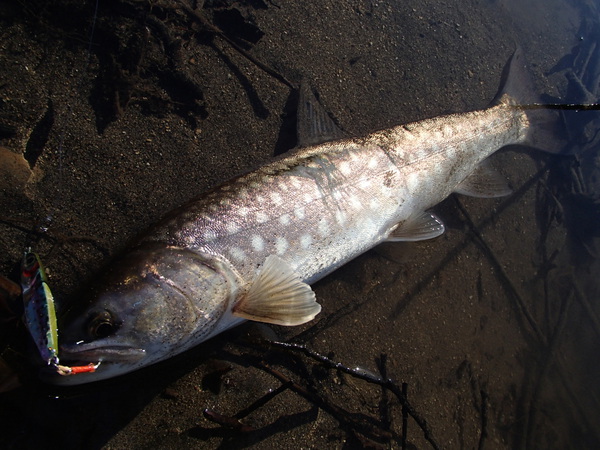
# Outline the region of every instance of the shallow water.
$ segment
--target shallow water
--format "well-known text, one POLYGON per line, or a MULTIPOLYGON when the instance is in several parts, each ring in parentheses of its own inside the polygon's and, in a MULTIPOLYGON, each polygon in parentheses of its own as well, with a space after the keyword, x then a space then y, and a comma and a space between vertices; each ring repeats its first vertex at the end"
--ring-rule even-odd
MULTIPOLYGON (((497 160, 516 193, 500 200, 451 197, 435 209, 449 230, 439 239, 413 244, 385 244, 363 255, 313 286, 324 310, 314 322, 291 329, 272 327, 279 339, 301 343, 348 366, 384 373, 406 387, 410 403, 429 426, 434 440, 443 448, 595 448, 600 444, 597 344, 599 337, 597 204, 600 192, 596 138, 598 119, 568 121, 572 157, 557 157, 521 148, 502 151, 497 160)), ((64 11, 68 1, 39 3, 37 7, 1 6, 0 73, 0 144, 34 164, 30 175, 15 156, 20 173, 0 187, 0 270, 12 277, 25 245, 33 242, 48 268, 55 297, 77 302, 77 290, 131 238, 169 210, 201 192, 294 146, 294 101, 289 88, 245 58, 219 37, 209 38, 197 23, 165 7, 143 8, 125 1, 109 5, 100 2, 91 47, 88 43, 94 3, 64 11), (53 217, 46 236, 28 234, 48 215, 53 217)), ((534 1, 524 2, 308 2, 207 4, 202 14, 224 29, 240 14, 247 26, 230 30, 232 37, 245 37, 249 53, 292 81, 305 77, 320 94, 320 100, 344 130, 353 135, 446 113, 485 107, 495 93, 503 65, 518 42, 529 61, 539 92, 582 102, 564 75, 569 66, 596 99, 598 84, 593 51, 599 17, 593 2, 534 1)), ((1 445, 12 449, 54 445, 95 448, 254 446, 260 448, 352 448, 369 445, 398 448, 402 445, 402 407, 394 394, 296 355, 250 344, 246 335, 258 331, 246 325, 163 364, 115 380, 83 387, 57 389, 25 378, 23 387, 0 395, 1 445), (202 415, 206 407, 226 416, 245 415, 242 421, 254 431, 225 428, 202 415), (274 368, 294 383, 260 407, 253 403, 283 384, 266 367, 274 368)), ((407 447, 429 447, 415 420, 407 420, 407 447)), ((17 330, 0 337, 20 352, 24 335, 17 330)), ((4 359, 14 362, 13 351, 5 349, 4 359)))

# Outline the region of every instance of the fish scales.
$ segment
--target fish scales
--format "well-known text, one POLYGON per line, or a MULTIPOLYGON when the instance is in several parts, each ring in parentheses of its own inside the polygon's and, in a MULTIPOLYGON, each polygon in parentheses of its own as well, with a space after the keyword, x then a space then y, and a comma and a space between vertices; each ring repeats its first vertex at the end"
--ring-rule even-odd
POLYGON ((225 256, 245 279, 251 278, 269 255, 275 254, 285 258, 304 281, 311 283, 326 275, 357 255, 385 240, 392 227, 417 213, 433 206, 450 194, 460 182, 470 174, 477 165, 500 147, 523 141, 528 122, 522 111, 499 104, 487 110, 441 117, 379 131, 362 138, 344 140, 310 147, 228 182, 210 194, 189 203, 157 226, 141 242, 159 242, 225 256))
POLYGON ((63 384, 79 384, 123 374, 174 356, 247 319, 282 325, 297 325, 312 320, 321 310, 309 285, 358 255, 384 241, 415 241, 433 238, 444 233, 443 223, 428 210, 453 192, 482 197, 495 197, 509 194, 508 186, 485 160, 497 150, 509 144, 547 142, 549 137, 539 133, 544 117, 518 106, 520 95, 511 95, 523 77, 510 77, 520 57, 516 51, 509 63, 510 69, 495 103, 487 109, 435 118, 389 128, 358 138, 344 138, 317 104, 311 106, 301 92, 299 118, 305 113, 315 121, 299 122, 299 142, 306 145, 262 167, 233 179, 175 210, 137 240, 129 251, 116 260, 89 290, 87 297, 63 319, 66 324, 59 353, 74 363, 102 362, 96 371, 67 378, 63 384))

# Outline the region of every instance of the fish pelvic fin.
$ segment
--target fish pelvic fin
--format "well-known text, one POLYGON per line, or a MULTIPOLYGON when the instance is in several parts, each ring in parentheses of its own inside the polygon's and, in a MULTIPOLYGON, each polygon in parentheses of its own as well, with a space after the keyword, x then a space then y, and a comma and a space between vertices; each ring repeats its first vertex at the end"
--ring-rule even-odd
POLYGON ((303 324, 311 320, 321 311, 321 307, 316 301, 314 292, 309 285, 301 281, 298 275, 286 261, 276 255, 270 255, 266 259, 248 290, 236 303, 233 308, 233 315, 250 320, 278 325, 291 326, 303 324))
POLYGON ((412 217, 405 221, 394 226, 388 236, 387 241, 391 242, 406 241, 412 242, 432 239, 443 234, 445 230, 444 224, 435 214, 428 212, 423 212, 412 217))

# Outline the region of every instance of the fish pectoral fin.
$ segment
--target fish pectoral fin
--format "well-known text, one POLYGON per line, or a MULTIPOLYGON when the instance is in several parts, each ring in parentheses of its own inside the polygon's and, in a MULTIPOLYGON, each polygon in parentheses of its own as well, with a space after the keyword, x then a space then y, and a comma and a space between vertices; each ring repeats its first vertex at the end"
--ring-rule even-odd
POLYGON ((492 165, 486 158, 455 190, 456 193, 474 197, 485 198, 493 198, 507 196, 513 192, 504 178, 492 165))
POLYGON ((444 233, 445 229, 443 222, 433 213, 425 212, 421 214, 412 217, 406 221, 396 225, 388 236, 387 240, 392 242, 397 241, 418 241, 430 239, 437 237, 444 233))
POLYGON ((275 255, 267 257, 262 267, 248 290, 233 307, 233 315, 255 321, 287 326, 300 325, 313 319, 320 312, 321 307, 316 301, 314 292, 309 285, 301 281, 299 277, 287 262, 275 255))

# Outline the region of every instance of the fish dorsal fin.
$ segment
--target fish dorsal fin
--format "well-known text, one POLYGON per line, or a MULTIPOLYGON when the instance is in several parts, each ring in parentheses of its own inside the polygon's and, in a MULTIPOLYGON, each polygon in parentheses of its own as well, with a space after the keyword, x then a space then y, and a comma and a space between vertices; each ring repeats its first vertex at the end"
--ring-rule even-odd
POLYGON ((300 87, 297 117, 297 132, 298 146, 302 147, 314 145, 333 140, 345 138, 345 133, 338 127, 318 101, 308 83, 303 80, 300 87))
POLYGON ((445 229, 443 222, 433 213, 425 212, 413 217, 402 223, 397 225, 392 231, 388 237, 387 241, 418 241, 430 239, 437 237, 444 233, 445 229))
POLYGON ((287 262, 275 255, 269 255, 251 285, 249 289, 235 305, 232 312, 236 316, 255 321, 287 326, 300 325, 313 319, 320 312, 321 306, 315 301, 315 294, 309 285, 301 281, 299 277, 287 262))
POLYGON ((456 193, 474 197, 485 198, 495 198, 510 195, 512 191, 504 177, 495 169, 492 166, 487 158, 455 189, 456 193))

